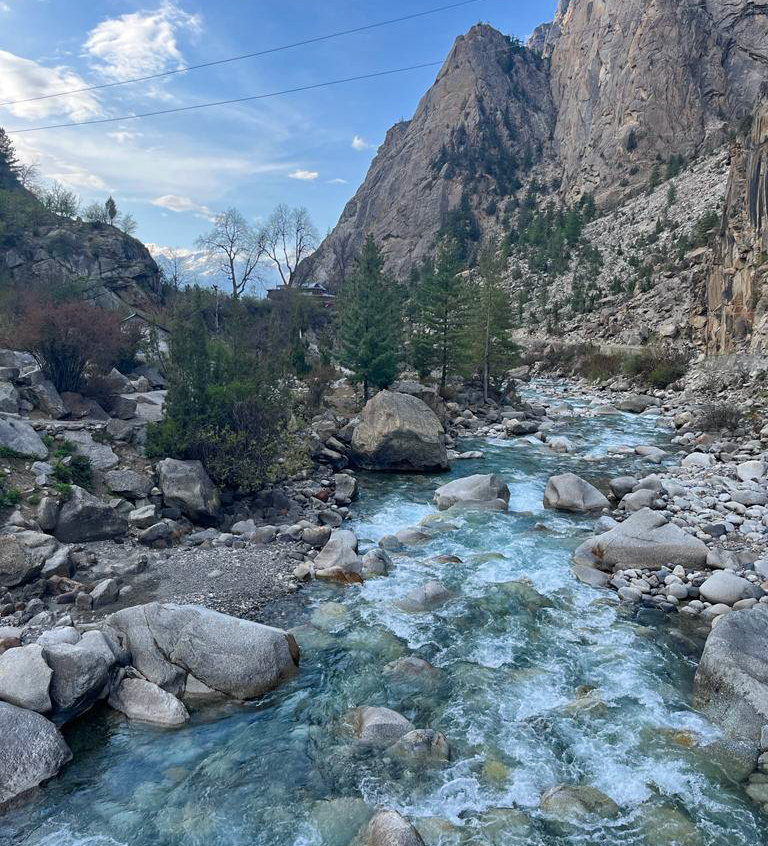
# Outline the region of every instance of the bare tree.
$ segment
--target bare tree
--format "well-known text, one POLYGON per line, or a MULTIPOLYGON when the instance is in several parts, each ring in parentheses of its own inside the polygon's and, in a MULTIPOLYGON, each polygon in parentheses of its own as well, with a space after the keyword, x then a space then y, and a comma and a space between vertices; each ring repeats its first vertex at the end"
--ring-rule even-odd
POLYGON ((37 186, 40 174, 38 165, 35 161, 27 164, 23 163, 18 164, 16 172, 17 177, 21 185, 28 190, 33 190, 37 186))
POLYGON ((59 216, 73 218, 77 217, 80 207, 80 199, 76 193, 67 188, 61 182, 55 181, 48 187, 38 187, 31 190, 47 210, 59 216))
POLYGON ((333 281, 333 287, 338 290, 343 287, 348 273, 355 257, 355 253, 352 241, 352 232, 339 233, 332 241, 331 245, 333 256, 333 267, 331 276, 333 281))
POLYGON ((317 248, 318 240, 318 233, 305 208, 289 208, 283 204, 279 204, 260 234, 264 252, 275 266, 285 287, 290 288, 296 286, 296 271, 301 261, 317 248))
POLYGON ((196 240, 196 245, 203 251, 210 262, 214 263, 219 274, 226 279, 231 288, 233 300, 237 300, 251 282, 259 279, 259 265, 265 251, 262 240, 237 209, 232 208, 215 218, 213 229, 196 240))

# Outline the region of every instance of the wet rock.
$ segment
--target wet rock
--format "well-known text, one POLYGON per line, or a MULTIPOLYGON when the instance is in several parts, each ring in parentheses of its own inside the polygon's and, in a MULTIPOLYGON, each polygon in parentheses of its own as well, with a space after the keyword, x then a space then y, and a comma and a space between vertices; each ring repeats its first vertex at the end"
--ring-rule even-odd
POLYGON ((613 819, 619 815, 619 807, 608 796, 595 788, 583 785, 561 784, 552 788, 542 795, 540 805, 542 812, 565 823, 578 822, 593 815, 607 819, 613 819))
POLYGON ((416 656, 412 655, 397 659, 387 664, 383 669, 384 674, 391 676, 426 678, 433 680, 437 678, 441 675, 440 671, 427 661, 416 656))
POLYGON ((45 713, 51 710, 52 706, 49 694, 49 690, 52 672, 42 655, 42 647, 36 644, 8 650, 0 656, 0 699, 13 705, 41 713, 45 713))
POLYGON ((399 552, 404 550, 404 544, 394 535, 384 535, 379 541, 379 546, 383 549, 392 552, 399 552))
POLYGON ((757 756, 763 726, 768 724, 768 606, 759 603, 755 608, 732 612, 722 617, 708 636, 695 678, 695 697, 697 705, 714 721, 722 726, 730 736, 752 742, 757 756))
POLYGON ((252 699, 271 689, 294 672, 299 660, 298 648, 292 637, 282 630, 225 615, 200 606, 152 603, 121 610, 109 616, 106 621, 108 627, 116 631, 131 654, 133 666, 146 678, 174 695, 182 692, 187 671, 214 690, 239 699, 252 699))
POLYGON ((355 842, 355 837, 371 818, 373 812, 363 799, 355 797, 340 797, 316 801, 313 805, 310 814, 310 824, 319 836, 318 844, 325 846, 348 846, 355 842))
POLYGON ((379 548, 375 548, 368 551, 362 558, 361 566, 363 579, 386 576, 393 565, 392 560, 385 550, 379 548))
POLYGON ((577 564, 572 564, 572 571, 575 577, 580 581, 593 587, 598 588, 607 587, 610 581, 609 575, 593 567, 577 564))
POLYGON ((365 743, 374 746, 385 748, 393 744, 409 732, 414 730, 413 724, 404 716, 388 708, 368 706, 354 709, 347 714, 347 721, 356 737, 365 743))
POLYGON ((373 817, 365 830, 362 842, 364 846, 425 846, 424 841, 414 827, 400 814, 394 810, 380 810, 373 817))
POLYGON ((708 577, 699 589, 701 596, 706 600, 714 604, 723 604, 731 606, 745 597, 746 593, 751 588, 751 583, 727 570, 719 570, 708 577))
POLYGON ((448 469, 448 464, 445 437, 441 423, 432 410, 420 399, 405 394, 382 390, 365 405, 359 422, 354 431, 351 447, 354 461, 361 468, 372 470, 435 472, 448 469))
POLYGON ((443 763, 448 761, 450 757, 450 750, 448 742, 442 733, 429 729, 416 729, 404 735, 387 750, 388 755, 420 763, 443 763))
POLYGON ((398 607, 405 611, 412 612, 419 612, 438 607, 448 601, 451 595, 447 588, 438 581, 431 581, 426 584, 413 590, 404 598, 397 603, 398 607))
POLYGON ((686 815, 682 811, 672 807, 642 807, 641 816, 643 831, 644 846, 669 846, 673 844, 677 846, 703 846, 696 824, 686 815))
POLYGON ((159 485, 163 495, 163 501, 167 506, 176 507, 185 515, 196 522, 208 523, 217 521, 220 512, 221 504, 218 492, 199 461, 183 461, 167 458, 157 464, 159 485))
POLYGON ((334 474, 334 480, 335 486, 334 499, 337 504, 345 505, 357 498, 358 490, 358 483, 354 476, 347 474, 334 474))
POLYGON ((119 537, 125 534, 128 528, 128 521, 109 505, 78 486, 72 486, 69 498, 60 509, 54 533, 58 540, 68 543, 80 543, 88 541, 103 540, 119 537))
POLYGON ((331 537, 332 531, 331 526, 314 526, 302 530, 302 540, 310 546, 317 549, 323 549, 331 537))
POLYGON ((189 720, 189 712, 177 698, 151 682, 142 679, 125 678, 107 699, 110 706, 124 714, 131 720, 145 722, 169 727, 182 725, 189 720))
POLYGON ((333 567, 359 567, 359 557, 357 553, 358 545, 358 539, 352 531, 340 529, 334 529, 329 539, 315 559, 315 566, 317 570, 327 569, 333 567))
POLYGON ((405 546, 410 546, 426 542, 430 539, 430 535, 422 531, 417 527, 407 527, 398 531, 395 536, 400 543, 405 546))
POLYGON ((59 771, 72 757, 71 751, 55 725, 45 718, 31 710, 20 708, 7 703, 0 703, 0 736, 2 743, 0 750, 0 805, 5 802, 37 786, 56 775, 59 771))
POLYGON ((486 475, 479 474, 455 480, 440 487, 435 492, 434 501, 439 510, 443 511, 460 502, 483 502, 501 500, 508 504, 510 495, 509 488, 503 480, 494 474, 486 475))
POLYGON ((0 446, 19 454, 33 458, 44 459, 48 456, 48 449, 34 429, 25 421, 8 418, 0 418, 0 446))
POLYGON ((621 411, 629 412, 638 415, 650 407, 656 407, 660 404, 656 398, 643 395, 628 395, 616 404, 616 408, 621 411))
POLYGON ((600 491, 580 477, 571 473, 551 477, 548 482, 544 497, 544 507, 571 512, 584 513, 610 507, 608 500, 600 491))

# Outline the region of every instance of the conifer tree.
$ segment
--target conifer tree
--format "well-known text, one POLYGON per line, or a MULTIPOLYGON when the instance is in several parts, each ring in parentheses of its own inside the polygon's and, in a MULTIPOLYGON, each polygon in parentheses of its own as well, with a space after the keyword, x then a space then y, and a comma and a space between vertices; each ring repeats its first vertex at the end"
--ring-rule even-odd
POLYGON ((468 333, 471 308, 468 284, 462 273, 464 267, 462 246, 454 238, 444 238, 439 245, 436 261, 422 269, 413 305, 417 320, 417 328, 413 342, 415 365, 422 374, 437 368, 440 372, 440 389, 444 391, 448 376, 464 372, 469 362, 468 333))
POLYGON ((403 344, 401 292, 396 282, 384 273, 381 253, 373 237, 369 235, 351 273, 343 287, 340 299, 340 334, 342 362, 353 371, 355 381, 363 384, 364 400, 368 400, 371 387, 383 389, 388 387, 397 379, 403 344))
POLYGON ((18 183, 17 176, 19 164, 12 142, 4 130, 0 127, 0 189, 11 189, 16 187, 18 183))
POLYGON ((473 358, 478 365, 482 376, 484 399, 488 401, 491 388, 498 388, 507 370, 514 365, 519 351, 511 336, 515 323, 510 295, 501 285, 502 260, 496 243, 488 242, 480 253, 476 283, 477 288, 473 293, 472 338, 473 358))

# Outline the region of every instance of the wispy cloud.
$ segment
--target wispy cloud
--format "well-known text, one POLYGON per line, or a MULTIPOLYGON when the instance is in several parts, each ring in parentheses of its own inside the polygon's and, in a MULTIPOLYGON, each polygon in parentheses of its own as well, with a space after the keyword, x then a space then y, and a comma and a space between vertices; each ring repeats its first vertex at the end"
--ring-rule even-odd
MULTIPOLYGON (((64 66, 48 67, 0 49, 0 98, 3 102, 23 100, 85 87, 86 83, 76 72, 64 66)), ((92 92, 83 92, 79 94, 6 106, 10 113, 17 117, 40 118, 53 114, 64 114, 76 121, 102 115, 102 108, 92 92)))
POLYGON ((206 206, 198 203, 188 197, 168 194, 151 200, 152 205, 163 208, 176 213, 190 213, 196 216, 211 220, 214 216, 213 212, 206 206))
POLYGON ((308 181, 312 181, 316 180, 320 176, 319 172, 299 169, 289 174, 288 174, 290 178, 298 180, 308 181))
POLYGON ((369 149, 374 146, 368 142, 362 137, 356 134, 353 138, 351 145, 353 149, 359 151, 363 151, 369 149))
POLYGON ((9 12, 12 10, 11 9, 10 5, 4 2, 0 2, 0 12, 9 12))
POLYGON ((107 133, 108 137, 112 138, 121 144, 143 137, 143 133, 121 129, 107 133))
POLYGON ((202 30, 202 21, 199 15, 189 14, 172 2, 165 2, 155 12, 143 11, 124 14, 119 17, 103 21, 88 33, 84 46, 85 53, 90 57, 97 71, 111 80, 119 81, 138 76, 149 75, 182 66, 183 58, 177 42, 177 35, 181 32, 199 34, 202 30))
POLYGON ((328 184, 347 184, 348 180, 341 178, 335 178, 328 181, 328 184))

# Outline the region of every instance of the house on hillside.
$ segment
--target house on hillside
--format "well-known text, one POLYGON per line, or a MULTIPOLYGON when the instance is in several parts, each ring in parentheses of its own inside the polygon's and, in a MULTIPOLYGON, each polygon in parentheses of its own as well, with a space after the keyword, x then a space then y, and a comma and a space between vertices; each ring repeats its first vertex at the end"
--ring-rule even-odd
POLYGON ((330 307, 336 299, 335 295, 330 292, 319 282, 309 282, 297 288, 290 289, 283 287, 274 288, 267 291, 267 298, 273 301, 279 300, 280 297, 284 296, 286 291, 293 290, 311 297, 320 301, 323 307, 330 307))

